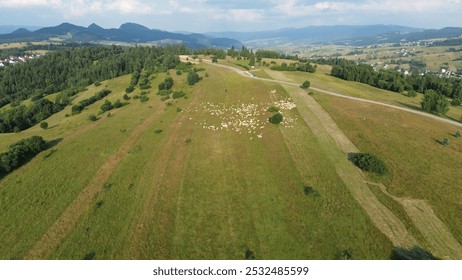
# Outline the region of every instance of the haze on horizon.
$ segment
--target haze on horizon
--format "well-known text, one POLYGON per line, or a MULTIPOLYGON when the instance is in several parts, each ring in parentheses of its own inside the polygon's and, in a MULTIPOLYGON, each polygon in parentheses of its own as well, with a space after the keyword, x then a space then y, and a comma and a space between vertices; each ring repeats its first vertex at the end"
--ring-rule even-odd
POLYGON ((390 24, 424 28, 440 28, 450 26, 462 26, 460 18, 462 11, 462 0, 416 0, 412 1, 392 0, 357 0, 349 1, 335 0, 331 1, 315 0, 308 1, 296 0, 258 0, 254 1, 242 0, 231 1, 221 0, 166 0, 162 1, 134 0, 0 0, 0 7, 2 14, 0 25, 54 26, 64 22, 69 22, 77 25, 86 26, 95 23, 106 28, 117 27, 126 22, 135 22, 151 28, 172 31, 206 32, 223 31, 254 31, 271 30, 288 27, 303 27, 313 25, 347 25, 390 24))

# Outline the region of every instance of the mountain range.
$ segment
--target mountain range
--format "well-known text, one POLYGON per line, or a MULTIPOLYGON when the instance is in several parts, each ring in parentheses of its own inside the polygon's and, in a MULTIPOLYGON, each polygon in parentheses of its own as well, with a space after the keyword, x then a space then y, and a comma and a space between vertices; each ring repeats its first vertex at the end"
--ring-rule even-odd
POLYGON ((28 42, 48 40, 53 38, 71 42, 99 42, 103 41, 133 43, 138 44, 145 43, 149 43, 161 45, 174 44, 183 44, 193 49, 213 47, 218 48, 230 48, 231 46, 240 47, 241 43, 236 40, 225 38, 210 37, 205 35, 192 33, 186 34, 175 33, 153 29, 134 23, 124 23, 117 29, 115 28, 105 29, 95 24, 85 27, 75 25, 68 23, 63 23, 57 26, 41 28, 34 31, 30 31, 25 28, 20 28, 11 33, 0 35, 0 42, 4 43, 17 42, 28 42))
POLYGON ((193 49, 213 47, 227 49, 233 46, 239 49, 243 44, 251 48, 261 48, 288 45, 305 45, 321 43, 332 43, 346 45, 369 45, 383 43, 398 43, 404 41, 411 41, 428 40, 440 38, 462 38, 462 28, 456 27, 448 27, 440 29, 425 29, 394 25, 360 25, 312 26, 301 28, 286 28, 277 30, 256 32, 218 32, 201 34, 183 32, 177 33, 151 29, 135 23, 124 23, 118 29, 114 28, 106 29, 94 24, 87 27, 78 26, 68 23, 64 23, 57 26, 41 28, 33 31, 23 27, 17 29, 12 33, 0 35, 0 43, 11 42, 27 42, 47 40, 54 38, 69 42, 121 42, 133 44, 139 44, 146 43, 162 45, 175 44, 183 44, 193 49))
POLYGON ((369 45, 383 43, 398 43, 402 41, 410 41, 427 40, 439 38, 456 38, 462 36, 462 28, 454 27, 449 27, 437 30, 435 29, 425 29, 394 25, 362 25, 358 26, 352 25, 337 25, 335 26, 312 26, 301 28, 287 28, 276 30, 260 32, 223 32, 205 33, 209 36, 222 36, 238 40, 249 47, 264 47, 288 45, 298 45, 324 43, 330 43, 352 45, 369 45))

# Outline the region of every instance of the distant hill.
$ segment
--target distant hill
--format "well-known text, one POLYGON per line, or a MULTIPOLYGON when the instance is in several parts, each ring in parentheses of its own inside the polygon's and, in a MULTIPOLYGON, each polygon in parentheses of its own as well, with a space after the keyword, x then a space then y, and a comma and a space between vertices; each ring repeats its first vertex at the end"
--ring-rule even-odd
POLYGON ((370 25, 360 26, 339 25, 335 26, 313 26, 302 28, 289 28, 270 31, 256 32, 224 32, 206 33, 210 36, 218 36, 236 39, 242 42, 249 47, 270 47, 288 45, 297 45, 321 43, 331 43, 351 45, 367 45, 383 43, 398 43, 404 41, 413 41, 428 40, 444 38, 460 38, 462 35, 462 28, 454 27, 448 27, 440 29, 423 29, 393 25, 370 25))
POLYGON ((360 26, 338 25, 336 26, 311 26, 303 28, 288 28, 270 31, 256 32, 224 32, 208 33, 206 35, 232 38, 241 41, 247 46, 260 47, 282 45, 295 45, 319 43, 327 43, 342 40, 350 40, 360 38, 365 38, 378 36, 389 33, 396 32, 400 34, 421 31, 423 29, 392 25, 368 25, 360 26))
POLYGON ((13 32, 19 29, 24 29, 28 31, 34 31, 39 29, 42 27, 32 26, 14 25, 0 25, 0 34, 8 34, 13 32))
POLYGON ((15 31, 8 34, 0 35, 0 42, 26 42, 39 41, 53 39, 59 39, 68 42, 89 42, 108 41, 130 43, 151 43, 160 45, 177 44, 183 44, 194 49, 211 47, 228 49, 232 46, 239 47, 242 45, 239 41, 233 39, 212 37, 199 34, 183 34, 151 29, 141 25, 133 23, 124 23, 118 28, 105 29, 95 24, 85 27, 75 25, 68 23, 64 23, 57 26, 42 28, 31 32, 24 28, 20 28, 15 31))

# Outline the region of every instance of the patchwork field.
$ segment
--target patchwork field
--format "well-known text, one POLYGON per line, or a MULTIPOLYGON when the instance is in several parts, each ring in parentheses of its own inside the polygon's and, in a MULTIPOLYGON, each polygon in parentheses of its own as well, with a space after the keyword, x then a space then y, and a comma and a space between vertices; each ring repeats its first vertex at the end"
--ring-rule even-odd
MULTIPOLYGON (((100 116, 96 122, 88 121, 88 115, 97 113, 104 100, 97 102, 78 115, 70 116, 70 107, 46 120, 51 128, 43 130, 38 125, 20 133, 0 135, 0 151, 20 139, 33 135, 41 135, 56 145, 0 180, 0 259, 242 259, 251 255, 258 259, 388 259, 394 247, 420 246, 441 258, 461 258, 459 249, 462 224, 457 220, 461 213, 457 171, 460 164, 462 145, 454 140, 449 148, 436 144, 434 140, 455 131, 453 127, 426 120, 419 116, 393 113, 391 109, 363 105, 319 94, 310 97, 302 89, 243 77, 228 69, 203 63, 200 82, 192 87, 186 85, 186 75, 169 74, 175 81, 173 90, 183 90, 187 97, 163 102, 155 93, 158 85, 166 76, 153 77, 149 101, 143 103, 132 98, 127 105, 100 116), (427 209, 435 211, 435 218, 446 241, 453 242, 456 249, 447 251, 445 245, 433 243, 433 232, 421 228, 423 221, 407 212, 404 204, 391 197, 425 200, 427 209), (383 158, 393 171, 384 178, 366 176, 347 160, 347 153, 356 150, 374 152, 383 158), (280 107, 284 122, 276 126, 268 122, 270 105, 280 107), (398 172, 406 167, 410 168, 404 175, 398 172), (381 191, 384 184, 390 196, 381 191), (402 117, 411 121, 399 123, 402 117), (433 165, 424 160, 428 155, 433 165), (356 108, 353 115, 347 108, 356 108)), ((111 102, 121 98, 130 80, 130 75, 104 82, 78 95, 74 102, 88 97, 105 87, 113 91, 108 97, 111 102)), ((295 82, 305 76, 283 77, 263 69, 254 74, 295 82)), ((313 79, 312 85, 322 86, 322 71, 317 82, 313 79)), ((139 94, 138 88, 131 96, 139 94)))

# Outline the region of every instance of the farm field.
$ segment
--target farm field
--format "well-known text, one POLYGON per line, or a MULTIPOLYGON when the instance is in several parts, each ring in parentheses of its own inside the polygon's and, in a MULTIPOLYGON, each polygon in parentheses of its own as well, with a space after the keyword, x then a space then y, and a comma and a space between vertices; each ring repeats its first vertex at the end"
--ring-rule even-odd
MULTIPOLYGON (((1 135, 1 149, 22 138, 32 135, 40 135, 57 143, 52 149, 41 153, 24 166, 1 179, 0 184, 1 201, 0 236, 4 241, 0 253, 1 259, 243 259, 250 250, 257 259, 334 259, 349 256, 356 259, 387 259, 394 245, 374 224, 346 187, 335 166, 310 128, 304 121, 285 89, 277 84, 246 79, 228 70, 202 64, 209 76, 199 72, 203 80, 193 87, 186 86, 184 75, 171 74, 175 81, 174 90, 184 90, 189 98, 174 100, 169 107, 153 93, 149 94, 150 100, 144 103, 131 99, 130 104, 110 112, 112 116, 102 115, 98 121, 90 122, 87 116, 98 112, 103 100, 92 105, 79 115, 67 117, 70 107, 46 120, 50 126, 47 131, 35 126, 21 133, 1 135), (285 122, 277 126, 268 123, 268 107, 276 104, 284 108, 285 122), (305 186, 313 187, 315 193, 304 195, 305 186)), ((113 91, 107 98, 112 101, 121 98, 131 76, 124 76, 103 83, 100 87, 90 86, 86 92, 80 93, 75 101, 88 97, 106 86, 113 91)), ((159 75, 152 83, 154 89, 165 76, 159 75)))

